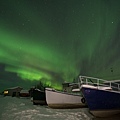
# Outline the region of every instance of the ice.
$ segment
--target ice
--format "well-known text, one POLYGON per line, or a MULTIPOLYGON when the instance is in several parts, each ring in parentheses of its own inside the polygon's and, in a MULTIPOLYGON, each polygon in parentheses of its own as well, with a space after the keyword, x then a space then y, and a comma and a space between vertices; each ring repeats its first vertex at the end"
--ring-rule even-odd
POLYGON ((46 106, 34 105, 33 104, 31 101, 31 99, 19 98, 7 96, 5 97, 0 97, 0 120, 91 120, 92 118, 93 117, 89 115, 86 108, 76 109, 52 109, 46 106))

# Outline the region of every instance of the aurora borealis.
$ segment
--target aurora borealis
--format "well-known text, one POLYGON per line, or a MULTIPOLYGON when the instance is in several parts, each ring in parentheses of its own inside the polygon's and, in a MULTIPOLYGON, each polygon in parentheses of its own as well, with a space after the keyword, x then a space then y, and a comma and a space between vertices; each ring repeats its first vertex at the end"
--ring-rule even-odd
POLYGON ((71 82, 76 78, 79 74, 88 76, 104 78, 105 79, 120 79, 120 0, 5 0, 0 0, 0 88, 2 90, 8 87, 19 86, 26 88, 30 88, 31 86, 36 84, 39 80, 56 88, 59 88, 64 81, 71 82))

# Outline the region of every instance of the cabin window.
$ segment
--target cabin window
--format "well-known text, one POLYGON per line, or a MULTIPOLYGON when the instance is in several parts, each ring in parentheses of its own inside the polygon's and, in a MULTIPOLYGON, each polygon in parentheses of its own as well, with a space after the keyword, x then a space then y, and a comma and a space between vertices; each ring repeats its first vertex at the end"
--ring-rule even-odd
POLYGON ((4 94, 8 94, 8 91, 4 91, 4 94))

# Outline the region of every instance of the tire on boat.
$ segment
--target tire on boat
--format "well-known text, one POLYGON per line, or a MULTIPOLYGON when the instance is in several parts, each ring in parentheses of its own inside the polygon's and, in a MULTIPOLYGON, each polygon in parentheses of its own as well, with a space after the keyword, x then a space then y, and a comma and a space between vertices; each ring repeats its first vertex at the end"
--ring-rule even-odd
POLYGON ((83 103, 85 103, 85 98, 82 98, 81 101, 83 103))

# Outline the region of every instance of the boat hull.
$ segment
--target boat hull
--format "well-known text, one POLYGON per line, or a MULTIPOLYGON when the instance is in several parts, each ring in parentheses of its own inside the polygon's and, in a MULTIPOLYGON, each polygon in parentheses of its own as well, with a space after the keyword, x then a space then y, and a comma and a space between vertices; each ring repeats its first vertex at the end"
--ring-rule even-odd
POLYGON ((116 91, 102 90, 92 88, 88 88, 82 87, 82 92, 85 98, 90 111, 94 116, 99 117, 106 117, 111 116, 117 114, 119 114, 120 112, 120 93, 116 91))
POLYGON ((82 103, 81 99, 84 98, 79 95, 77 95, 69 94, 65 92, 55 91, 51 89, 47 89, 45 90, 46 94, 46 100, 49 107, 54 108, 62 109, 73 108, 77 108, 84 107, 87 105, 84 103, 82 103))

